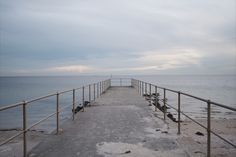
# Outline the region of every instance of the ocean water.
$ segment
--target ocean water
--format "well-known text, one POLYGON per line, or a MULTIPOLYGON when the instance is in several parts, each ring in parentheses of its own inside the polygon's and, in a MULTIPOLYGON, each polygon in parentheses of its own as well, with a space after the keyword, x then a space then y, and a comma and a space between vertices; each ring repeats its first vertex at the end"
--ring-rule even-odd
MULTIPOLYGON (((131 77, 155 84, 164 87, 188 93, 200 97, 224 104, 229 106, 236 107, 236 76, 225 76, 221 75, 217 76, 191 75, 158 75, 152 76, 112 76, 115 77, 125 77, 129 78, 131 77)), ((83 86, 84 85, 97 82, 108 78, 111 76, 52 76, 48 77, 0 77, 0 106, 3 106, 21 101, 45 95, 56 92, 83 86)), ((51 113, 55 112, 56 106, 56 97, 54 96, 28 105, 27 110, 27 124, 29 126, 51 113)), ((0 129, 18 129, 22 128, 22 107, 18 107, 10 110, 0 112, 0 129)), ((183 96, 181 98, 181 110, 185 112, 193 118, 206 118, 206 103, 183 96)), ((217 118, 236 118, 236 114, 234 112, 214 106, 212 106, 212 117, 217 118)), ((56 121, 55 117, 53 117, 37 126, 33 129, 40 130, 51 130, 55 129, 56 121)), ((70 104, 72 105, 72 92, 60 96, 60 108, 70 104)), ((177 94, 167 92, 168 104, 177 107, 177 94)), ((61 121, 71 118, 71 108, 68 108, 60 114, 61 121)), ((78 90, 76 93, 76 101, 81 104, 82 96, 82 90, 78 90)), ((163 96, 163 90, 158 90, 162 99, 163 96)), ((169 111, 176 115, 175 111, 170 109, 169 111)), ((85 99, 88 100, 88 94, 85 94, 85 99)), ((117 85, 119 85, 119 80, 116 81, 117 85)), ((155 92, 153 88, 151 92, 155 92)), ((93 99, 93 93, 91 98, 93 99)), ((91 92, 93 92, 93 87, 91 92)), ((84 92, 88 93, 88 91, 84 92)))
MULTIPOLYGON (((159 76, 137 76, 138 79, 155 84, 159 86, 183 92, 199 97, 216 102, 229 106, 236 108, 236 76, 234 75, 175 75, 161 75, 159 76)), ((207 104, 204 102, 185 96, 181 96, 181 110, 187 113, 190 117, 194 118, 198 118, 202 119, 207 117, 207 104)), ((227 109, 224 109, 220 107, 214 106, 216 105, 211 105, 211 113, 213 118, 220 119, 236 119, 236 113, 227 109)), ((170 92, 166 92, 167 98, 168 98, 167 103, 177 108, 178 99, 177 98, 177 94, 170 92)), ((158 93, 160 93, 160 98, 163 98, 163 90, 158 89, 158 93)), ((176 114, 175 110, 170 109, 170 112, 176 114)), ((151 91, 154 92, 154 89, 151 91)))
MULTIPOLYGON (((84 85, 86 85, 104 80, 108 78, 107 76, 52 76, 48 77, 44 76, 45 77, 0 77, 0 107, 18 102, 31 100, 31 99, 54 93, 81 87, 84 85)), ((30 126, 46 116, 55 112, 56 110, 56 95, 36 102, 30 103, 27 107, 27 126, 30 126)), ((22 107, 17 107, 12 109, 11 109, 0 112, 0 129, 22 129, 22 107)), ((42 123, 34 128, 32 129, 39 130, 50 131, 54 130, 56 125, 56 120, 54 115, 53 117, 42 123)), ((59 96, 60 109, 68 105, 72 104, 72 99, 73 97, 72 92, 69 92, 59 96)), ((72 113, 71 108, 68 108, 61 113, 60 112, 60 116, 61 122, 71 117, 72 113)), ((82 96, 82 89, 76 90, 76 100, 77 104, 81 104, 82 96)), ((85 99, 88 100, 88 96, 89 95, 85 94, 85 99)), ((85 93, 88 93, 88 89, 86 87, 85 93)))

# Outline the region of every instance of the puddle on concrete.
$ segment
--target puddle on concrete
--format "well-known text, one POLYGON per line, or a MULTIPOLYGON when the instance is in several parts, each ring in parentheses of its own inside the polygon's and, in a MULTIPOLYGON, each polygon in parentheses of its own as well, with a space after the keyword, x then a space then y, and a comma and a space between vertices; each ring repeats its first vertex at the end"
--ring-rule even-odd
POLYGON ((99 143, 96 145, 97 149, 97 153, 106 157, 142 157, 146 156, 151 157, 187 157, 186 153, 183 150, 179 149, 162 151, 149 149, 144 147, 143 146, 141 143, 133 144, 118 142, 119 143, 111 142, 101 142, 103 143, 99 143))

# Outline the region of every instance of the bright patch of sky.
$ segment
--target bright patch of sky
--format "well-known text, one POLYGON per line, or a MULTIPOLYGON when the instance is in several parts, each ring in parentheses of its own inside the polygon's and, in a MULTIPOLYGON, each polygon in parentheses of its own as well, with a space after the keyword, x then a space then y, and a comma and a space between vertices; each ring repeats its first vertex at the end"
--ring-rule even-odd
POLYGON ((0 0, 0 75, 66 75, 99 74, 105 75, 116 74, 236 74, 236 0, 180 0, 176 1, 170 0, 91 0, 40 0, 34 1, 12 0, 8 1, 4 0, 0 0))

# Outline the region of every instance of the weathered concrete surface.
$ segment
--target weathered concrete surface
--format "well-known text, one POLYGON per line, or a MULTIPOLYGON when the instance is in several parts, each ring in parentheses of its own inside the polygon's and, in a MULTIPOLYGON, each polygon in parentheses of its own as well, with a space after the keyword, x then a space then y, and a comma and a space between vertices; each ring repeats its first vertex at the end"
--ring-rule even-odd
POLYGON ((61 157, 123 157, 127 156, 134 157, 163 157, 186 157, 190 155, 176 142, 176 134, 167 133, 168 126, 157 116, 154 116, 152 108, 148 104, 137 92, 135 89, 128 87, 111 87, 109 90, 93 103, 91 107, 87 107, 84 112, 77 113, 75 121, 71 121, 71 120, 60 126, 64 130, 58 135, 52 135, 42 142, 29 153, 29 156, 34 156, 61 157))

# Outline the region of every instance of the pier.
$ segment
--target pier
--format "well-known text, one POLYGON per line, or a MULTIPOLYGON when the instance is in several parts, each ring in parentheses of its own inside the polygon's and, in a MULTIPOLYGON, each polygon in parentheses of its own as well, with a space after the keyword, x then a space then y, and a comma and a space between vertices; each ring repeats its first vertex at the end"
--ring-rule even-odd
POLYGON ((55 136, 44 141, 32 150, 31 154, 38 156, 73 157, 79 156, 86 157, 92 156, 93 157, 98 157, 103 155, 108 156, 121 156, 126 154, 129 156, 148 156, 152 157, 169 153, 170 150, 174 150, 172 156, 175 156, 176 151, 178 151, 180 157, 186 156, 184 151, 181 151, 175 140, 167 138, 165 136, 158 138, 152 138, 151 130, 155 131, 158 128, 162 127, 163 123, 153 120, 154 118, 150 109, 148 102, 143 98, 137 94, 137 91, 130 87, 110 87, 102 96, 92 103, 90 107, 85 108, 85 111, 78 114, 76 114, 75 121, 70 121, 61 127, 62 131, 55 139, 55 136))
POLYGON ((69 90, 52 94, 0 108, 0 111, 16 107, 21 106, 23 111, 23 120, 22 131, 12 137, 1 142, 1 147, 8 143, 15 138, 22 135, 23 140, 22 151, 24 157, 28 156, 33 157, 41 157, 45 156, 50 157, 111 157, 144 157, 176 157, 205 156, 210 157, 212 153, 212 139, 218 138, 224 142, 224 145, 229 145, 229 155, 235 156, 235 143, 228 139, 213 131, 211 124, 211 105, 216 105, 235 112, 236 109, 228 106, 193 96, 189 94, 157 86, 149 83, 134 79, 119 79, 111 79, 69 90), (26 109, 29 104, 47 97, 56 97, 56 111, 31 126, 27 126, 27 116, 26 109), (27 134, 31 128, 53 116, 56 116, 56 128, 54 132, 30 150, 28 150, 27 139, 27 134), (181 111, 181 97, 182 95, 191 97, 195 99, 205 102, 208 110, 207 114, 206 125, 200 123, 181 111), (206 142, 201 144, 186 136, 183 129, 181 130, 182 125, 181 115, 183 115, 207 131, 204 137, 206 142), (63 108, 60 107, 60 96, 70 91, 73 95, 72 99, 73 103, 63 108), (73 112, 71 118, 64 123, 60 123, 59 114, 66 108, 71 108, 73 112), (172 92, 176 93, 178 104, 176 108, 167 103, 166 92, 172 92), (167 114, 168 108, 172 108, 176 110, 177 115, 174 121, 167 114), (76 107, 78 106, 78 95, 82 96, 82 105, 79 111, 75 114, 76 107), (211 135, 217 136, 212 138, 211 135))

